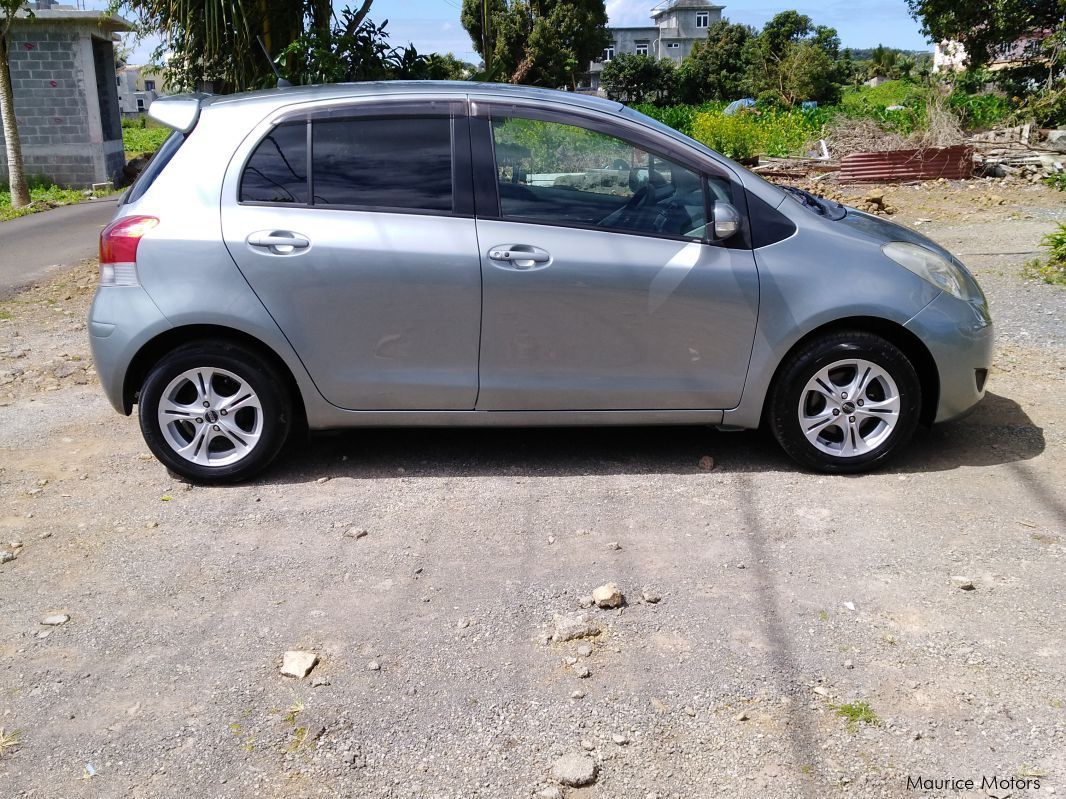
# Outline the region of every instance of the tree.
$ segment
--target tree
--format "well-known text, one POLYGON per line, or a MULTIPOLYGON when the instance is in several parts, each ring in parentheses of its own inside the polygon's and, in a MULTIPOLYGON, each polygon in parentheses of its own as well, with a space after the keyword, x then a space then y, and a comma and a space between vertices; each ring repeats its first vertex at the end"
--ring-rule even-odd
POLYGON ((600 85, 610 99, 632 104, 639 104, 649 101, 662 102, 672 95, 676 79, 674 62, 668 58, 660 60, 647 55, 621 54, 604 64, 600 79, 600 85))
MULTIPOLYGON (((268 86, 272 81, 272 72, 257 40, 261 38, 268 52, 274 54, 282 51, 307 32, 316 31, 324 37, 332 31, 335 18, 331 0, 113 0, 112 10, 126 10, 137 19, 142 30, 161 35, 162 42, 153 55, 156 60, 163 63, 168 85, 181 90, 194 90, 211 83, 216 92, 237 91, 268 86)), ((363 0, 357 10, 344 9, 344 34, 353 37, 369 11, 372 0, 363 0)))
POLYGON ((966 52, 969 68, 979 68, 994 59, 999 49, 1008 46, 1036 32, 1049 32, 1061 25, 1066 14, 1066 0, 993 0, 981 3, 959 2, 955 0, 907 0, 912 16, 921 22, 923 32, 935 41, 956 41, 962 44, 966 52))
POLYGON ((699 103, 717 100, 733 100, 743 96, 748 44, 757 33, 754 29, 746 25, 730 23, 726 20, 718 20, 709 27, 706 41, 697 42, 689 56, 684 59, 678 69, 678 87, 681 101, 688 103, 699 103))
POLYGON ((750 41, 746 49, 749 65, 746 82, 753 95, 762 98, 770 97, 789 106, 803 100, 816 100, 820 102, 833 102, 839 98, 840 70, 837 63, 840 43, 835 30, 824 26, 814 26, 810 18, 792 9, 778 14, 768 22, 760 33, 750 41))
POLYGON ((380 26, 358 12, 346 7, 338 18, 325 27, 313 25, 282 50, 276 60, 283 75, 294 84, 311 84, 400 79, 423 79, 429 76, 426 56, 419 55, 413 46, 398 48, 390 46, 386 20, 380 26))
POLYGON ((24 0, 0 0, 0 116, 2 120, 5 141, 8 175, 12 208, 19 208, 29 204, 30 197, 26 179, 15 110, 8 55, 8 36, 11 30, 15 16, 22 8, 24 0))
POLYGON ((553 87, 576 86, 578 76, 586 71, 588 63, 600 54, 609 41, 606 29, 607 16, 603 0, 464 0, 461 21, 471 37, 475 51, 483 58, 486 76, 516 83, 553 87))

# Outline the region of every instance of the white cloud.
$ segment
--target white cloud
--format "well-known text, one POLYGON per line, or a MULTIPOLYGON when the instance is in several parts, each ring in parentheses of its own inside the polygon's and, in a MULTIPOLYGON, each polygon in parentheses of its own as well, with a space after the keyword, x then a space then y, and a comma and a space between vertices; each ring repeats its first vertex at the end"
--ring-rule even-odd
POLYGON ((607 0, 606 5, 609 22, 612 26, 625 26, 648 25, 652 24, 650 19, 651 9, 657 4, 652 0, 607 0))

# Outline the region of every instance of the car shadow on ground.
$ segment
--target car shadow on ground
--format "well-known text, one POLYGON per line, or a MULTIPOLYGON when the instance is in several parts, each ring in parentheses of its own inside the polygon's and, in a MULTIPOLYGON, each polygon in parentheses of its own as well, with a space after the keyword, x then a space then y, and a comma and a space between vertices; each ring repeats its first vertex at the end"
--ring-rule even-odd
MULTIPOLYGON (((705 427, 646 427, 548 428, 366 428, 312 436, 308 441, 299 443, 263 478, 265 483, 307 482, 326 477, 369 479, 408 477, 635 475, 644 474, 693 474, 701 471, 701 457, 711 455, 715 472, 799 471, 766 431, 722 432, 705 427)), ((919 431, 911 445, 888 471, 895 473, 925 472, 1017 462, 1034 458, 1046 449, 1043 432, 1014 400, 990 393, 968 418, 919 431)))

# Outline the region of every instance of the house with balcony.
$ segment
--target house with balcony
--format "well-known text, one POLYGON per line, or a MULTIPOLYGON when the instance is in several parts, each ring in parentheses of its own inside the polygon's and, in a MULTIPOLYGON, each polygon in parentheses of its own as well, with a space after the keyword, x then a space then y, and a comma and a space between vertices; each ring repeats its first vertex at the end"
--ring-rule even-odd
POLYGON ((665 0, 650 11, 653 25, 638 27, 607 27, 611 40, 601 57, 590 64, 587 80, 581 90, 588 92, 599 92, 599 77, 605 63, 624 53, 651 56, 658 59, 669 58, 679 63, 685 57, 690 54, 695 43, 706 38, 709 26, 721 19, 724 6, 715 4, 707 0, 665 0))

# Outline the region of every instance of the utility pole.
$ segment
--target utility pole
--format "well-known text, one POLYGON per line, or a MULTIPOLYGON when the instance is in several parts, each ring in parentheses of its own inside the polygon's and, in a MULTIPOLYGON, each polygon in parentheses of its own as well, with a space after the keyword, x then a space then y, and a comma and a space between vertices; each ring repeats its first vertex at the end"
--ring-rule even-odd
POLYGON ((489 0, 482 0, 482 52, 485 65, 485 74, 487 78, 491 76, 491 53, 489 44, 491 39, 489 33, 490 21, 489 0))

